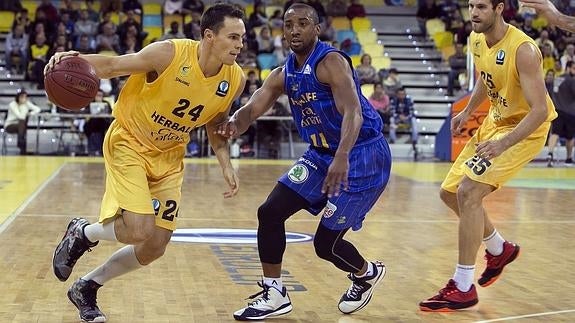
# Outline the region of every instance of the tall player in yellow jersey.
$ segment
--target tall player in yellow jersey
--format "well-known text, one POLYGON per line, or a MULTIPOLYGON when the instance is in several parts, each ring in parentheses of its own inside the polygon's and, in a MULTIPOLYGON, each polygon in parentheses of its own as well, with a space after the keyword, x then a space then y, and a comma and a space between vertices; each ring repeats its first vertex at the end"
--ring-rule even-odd
MULTIPOLYGON (((241 94, 245 81, 242 70, 235 60, 241 49, 245 30, 242 11, 229 4, 218 4, 207 9, 201 20, 202 41, 182 40, 171 40, 151 44, 135 54, 112 57, 100 55, 84 55, 80 56, 93 65, 99 78, 110 78, 131 74, 122 90, 113 111, 115 119, 106 135, 103 148, 107 175, 105 192, 98 223, 90 224, 85 219, 77 218, 71 221, 63 238, 54 253, 53 264, 55 275, 62 281, 67 280, 78 258, 101 240, 116 241, 128 244, 116 252, 102 265, 76 281, 68 291, 68 297, 78 309, 82 320, 88 322, 104 322, 106 318, 96 305, 96 292, 103 284, 116 277, 149 264, 163 255, 173 231, 176 227, 183 179, 185 146, 193 129, 205 125, 210 143, 214 150, 229 188, 223 197, 232 197, 238 192, 239 182, 230 161, 227 139, 215 133, 217 125, 226 120, 233 100, 241 94)), ((75 52, 59 53, 49 61, 47 71, 67 56, 79 54, 75 52)))
POLYGON ((438 294, 420 303, 420 309, 426 311, 450 311, 471 307, 478 302, 477 292, 473 283, 476 256, 482 241, 485 242, 487 265, 478 282, 480 286, 486 287, 493 283, 501 273, 504 267, 515 259, 519 252, 519 246, 504 240, 491 223, 483 207, 483 199, 501 186, 537 155, 544 146, 551 122, 557 115, 545 87, 542 68, 542 56, 534 40, 503 20, 504 0, 469 0, 469 7, 473 30, 470 39, 469 49, 474 57, 478 78, 467 107, 451 120, 451 130, 458 134, 468 118, 483 100, 489 99, 491 106, 487 117, 456 160, 441 186, 440 197, 459 217, 459 257, 454 276, 438 294))

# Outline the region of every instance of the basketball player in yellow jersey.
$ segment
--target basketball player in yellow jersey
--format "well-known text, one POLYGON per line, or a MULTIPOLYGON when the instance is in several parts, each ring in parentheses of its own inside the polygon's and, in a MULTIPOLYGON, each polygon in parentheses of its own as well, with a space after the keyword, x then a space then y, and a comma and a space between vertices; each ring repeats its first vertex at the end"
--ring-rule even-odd
POLYGON ((458 157, 442 184, 440 197, 459 217, 459 257, 454 276, 438 294, 420 303, 420 309, 426 311, 451 311, 470 307, 478 302, 477 292, 473 283, 476 256, 481 243, 485 241, 487 265, 478 282, 481 287, 489 286, 498 278, 504 267, 518 256, 520 246, 504 240, 491 223, 483 207, 483 199, 507 181, 538 154, 544 146, 551 122, 557 115, 545 87, 542 69, 542 56, 535 42, 521 31, 506 23, 502 17, 504 0, 469 0, 469 7, 473 30, 470 37, 469 49, 474 57, 478 78, 467 107, 451 120, 451 130, 458 134, 468 118, 483 100, 488 99, 491 104, 488 116, 458 157))
MULTIPOLYGON (((76 281, 68 291, 68 297, 78 309, 82 320, 88 322, 104 322, 106 318, 96 305, 96 292, 103 284, 116 277, 149 264, 163 255, 176 224, 178 215, 184 166, 183 159, 191 130, 206 124, 209 141, 214 150, 229 188, 223 197, 232 197, 238 192, 239 182, 231 163, 226 138, 215 133, 217 125, 227 120, 231 104, 242 92, 245 82, 242 70, 234 61, 240 52, 245 31, 242 11, 230 4, 218 4, 207 9, 201 20, 202 40, 198 42, 190 40, 171 40, 151 44, 135 54, 114 57, 99 55, 84 55, 80 56, 93 65, 99 78, 110 78, 131 74, 123 88, 113 111, 115 119, 106 135, 103 149, 107 174, 106 187, 98 223, 90 224, 84 219, 76 218, 71 221, 63 238, 54 253, 53 264, 55 274, 62 282, 68 279, 75 263, 84 252, 96 246, 99 240, 119 241, 128 245, 115 253, 102 265, 76 281)), ((67 56, 78 55, 75 51, 55 55, 48 64, 47 71, 67 56)))

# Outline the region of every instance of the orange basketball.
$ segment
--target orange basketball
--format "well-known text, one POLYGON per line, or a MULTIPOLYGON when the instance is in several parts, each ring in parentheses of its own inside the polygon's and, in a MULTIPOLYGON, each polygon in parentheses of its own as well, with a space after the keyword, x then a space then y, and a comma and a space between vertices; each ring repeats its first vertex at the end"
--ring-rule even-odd
POLYGON ((96 75, 94 67, 85 60, 77 56, 73 56, 62 60, 51 69, 45 76, 45 87, 49 100, 53 103, 62 108, 73 111, 77 111, 89 105, 95 97, 99 89, 99 85, 100 81, 96 75))

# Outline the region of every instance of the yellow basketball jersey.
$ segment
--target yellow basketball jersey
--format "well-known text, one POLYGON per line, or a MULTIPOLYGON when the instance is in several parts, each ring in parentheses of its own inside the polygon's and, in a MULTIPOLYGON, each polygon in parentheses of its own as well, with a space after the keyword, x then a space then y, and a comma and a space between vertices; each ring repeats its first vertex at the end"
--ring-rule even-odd
MULTIPOLYGON (((513 126, 518 124, 525 116, 529 112, 530 108, 523 94, 516 65, 516 53, 519 46, 528 41, 538 48, 534 40, 512 25, 508 25, 507 33, 499 42, 490 48, 487 45, 484 34, 472 32, 470 36, 470 45, 478 75, 488 89, 488 97, 491 104, 489 112, 489 117, 495 126, 513 126)), ((549 95, 546 94, 548 113, 547 121, 553 120, 556 116, 555 108, 549 95)), ((541 54, 538 49, 540 58, 541 54)))
POLYGON ((114 107, 113 113, 118 123, 143 145, 153 150, 164 151, 183 146, 189 141, 189 135, 192 130, 207 123, 220 112, 225 112, 232 103, 235 95, 242 84, 243 71, 237 63, 233 65, 223 65, 218 74, 211 77, 205 77, 199 66, 198 59, 199 42, 185 39, 172 40, 175 47, 174 59, 162 74, 152 82, 146 82, 146 73, 131 75, 124 86, 114 107))

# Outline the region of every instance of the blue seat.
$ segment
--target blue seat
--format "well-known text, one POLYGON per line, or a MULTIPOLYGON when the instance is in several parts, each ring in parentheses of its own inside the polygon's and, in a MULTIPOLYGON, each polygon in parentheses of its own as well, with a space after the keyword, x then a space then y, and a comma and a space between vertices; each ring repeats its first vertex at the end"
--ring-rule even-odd
POLYGON ((356 39, 355 32, 352 30, 339 30, 337 31, 336 40, 340 43, 342 43, 344 40, 349 39, 353 41, 357 40, 356 39))
POLYGON ((162 16, 160 15, 144 15, 142 25, 146 27, 157 26, 162 26, 162 16))
POLYGON ((361 44, 357 43, 353 42, 355 43, 352 43, 350 48, 348 50, 347 54, 351 56, 352 55, 358 55, 362 53, 362 48, 361 44))
POLYGON ((262 54, 258 54, 256 59, 257 59, 258 68, 261 70, 268 69, 272 69, 278 66, 279 65, 277 59, 277 58, 274 54, 264 53, 260 53, 262 54))

